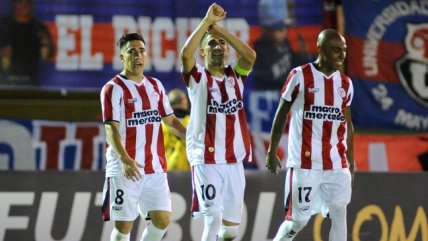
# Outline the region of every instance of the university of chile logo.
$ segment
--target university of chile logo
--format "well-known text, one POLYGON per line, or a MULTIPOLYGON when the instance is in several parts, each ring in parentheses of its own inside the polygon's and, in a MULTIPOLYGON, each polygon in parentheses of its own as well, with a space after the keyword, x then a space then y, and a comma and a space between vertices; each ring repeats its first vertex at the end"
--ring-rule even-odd
POLYGON ((428 107, 428 23, 417 24, 407 23, 407 31, 405 41, 406 54, 396 62, 396 70, 402 85, 411 97, 423 106, 428 107))

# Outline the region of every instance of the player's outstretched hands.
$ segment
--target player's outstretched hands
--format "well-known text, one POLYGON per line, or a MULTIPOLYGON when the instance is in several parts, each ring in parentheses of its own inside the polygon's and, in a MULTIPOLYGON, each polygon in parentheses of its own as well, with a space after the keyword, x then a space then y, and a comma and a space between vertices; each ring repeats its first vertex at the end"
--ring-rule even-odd
POLYGON ((266 165, 265 165, 268 170, 272 173, 278 174, 281 169, 282 169, 282 165, 280 160, 276 154, 276 151, 275 154, 269 154, 268 152, 266 159, 266 165))
POLYGON ((217 3, 213 3, 208 9, 208 10, 205 17, 205 19, 210 22, 209 23, 213 24, 216 22, 223 20, 226 16, 227 12, 218 4, 217 3))

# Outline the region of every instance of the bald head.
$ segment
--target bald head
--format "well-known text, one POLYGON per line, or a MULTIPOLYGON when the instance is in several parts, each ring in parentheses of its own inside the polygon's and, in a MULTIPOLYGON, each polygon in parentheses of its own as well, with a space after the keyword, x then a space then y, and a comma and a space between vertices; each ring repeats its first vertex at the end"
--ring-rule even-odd
POLYGON ((180 108, 186 110, 188 109, 188 102, 186 93, 180 89, 174 89, 169 92, 168 93, 167 95, 173 109, 178 108, 180 108))
POLYGON ((318 57, 315 63, 318 67, 319 70, 328 76, 336 70, 340 70, 343 66, 346 56, 347 47, 345 39, 339 32, 333 29, 325 29, 318 34, 317 45, 318 57))
POLYGON ((324 29, 326 30, 321 31, 317 39, 317 47, 325 46, 329 41, 333 39, 344 40, 344 37, 337 31, 333 29, 324 29))

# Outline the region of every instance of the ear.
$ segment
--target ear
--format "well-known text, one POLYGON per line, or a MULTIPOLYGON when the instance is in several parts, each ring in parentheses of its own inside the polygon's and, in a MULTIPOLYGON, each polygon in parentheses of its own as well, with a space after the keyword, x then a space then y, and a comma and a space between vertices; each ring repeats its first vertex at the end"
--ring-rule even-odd
POLYGON ((322 53, 322 47, 323 46, 319 45, 317 47, 317 53, 320 54, 322 53))
POLYGON ((200 53, 202 57, 205 57, 204 49, 202 48, 198 49, 200 50, 200 53))
POLYGON ((226 57, 228 56, 230 51, 229 44, 226 44, 225 51, 225 53, 224 53, 226 57))
POLYGON ((120 54, 119 57, 122 63, 124 63, 124 58, 122 54, 120 54))

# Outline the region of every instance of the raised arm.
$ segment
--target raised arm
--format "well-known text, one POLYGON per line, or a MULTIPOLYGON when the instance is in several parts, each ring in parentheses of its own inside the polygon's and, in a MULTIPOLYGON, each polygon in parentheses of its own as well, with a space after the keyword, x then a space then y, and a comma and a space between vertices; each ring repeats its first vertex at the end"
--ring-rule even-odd
POLYGON ((256 52, 246 43, 234 35, 232 34, 224 28, 217 24, 213 24, 211 30, 210 28, 210 32, 217 34, 226 40, 236 51, 239 55, 240 56, 238 60, 239 67, 246 70, 251 70, 255 62, 256 58, 256 52))
POLYGON ((197 27, 192 33, 189 37, 181 50, 181 59, 183 66, 183 71, 186 73, 190 72, 196 63, 194 56, 195 51, 199 48, 201 40, 204 34, 210 27, 212 25, 218 21, 223 20, 227 14, 221 6, 215 3, 208 8, 206 15, 197 27))

